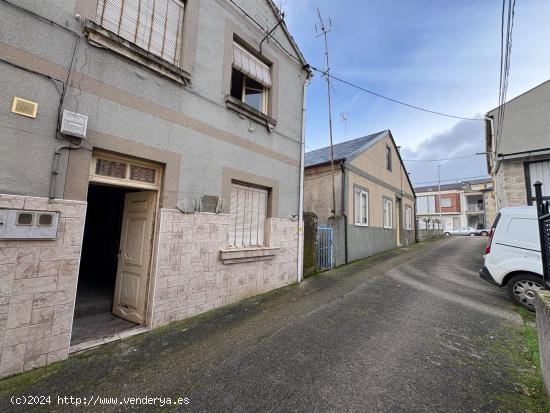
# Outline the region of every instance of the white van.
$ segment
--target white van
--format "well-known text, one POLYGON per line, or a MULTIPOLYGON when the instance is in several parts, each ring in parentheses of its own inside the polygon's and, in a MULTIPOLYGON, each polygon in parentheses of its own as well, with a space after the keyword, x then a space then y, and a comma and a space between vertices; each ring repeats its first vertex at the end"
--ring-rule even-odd
POLYGON ((478 272, 481 278, 500 287, 506 287, 509 295, 516 303, 529 310, 534 311, 535 299, 535 291, 543 288, 543 275, 537 213, 536 206, 507 207, 500 210, 491 229, 489 240, 484 258, 484 267, 478 272))

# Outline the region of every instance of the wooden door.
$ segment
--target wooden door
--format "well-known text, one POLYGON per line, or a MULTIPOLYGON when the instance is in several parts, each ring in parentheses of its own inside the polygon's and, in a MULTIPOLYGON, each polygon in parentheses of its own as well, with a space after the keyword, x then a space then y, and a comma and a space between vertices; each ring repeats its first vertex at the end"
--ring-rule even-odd
POLYGON ((113 310, 113 314, 130 321, 141 324, 145 321, 145 310, 153 231, 156 201, 156 191, 139 191, 125 194, 125 199, 118 262, 113 310))

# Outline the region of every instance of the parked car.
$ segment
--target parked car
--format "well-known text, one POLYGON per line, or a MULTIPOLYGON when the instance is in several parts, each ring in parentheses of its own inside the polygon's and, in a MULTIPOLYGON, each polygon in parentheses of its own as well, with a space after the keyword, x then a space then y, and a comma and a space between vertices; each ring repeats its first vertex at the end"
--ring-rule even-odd
POLYGON ((467 227, 467 228, 456 229, 450 230, 445 230, 444 232, 444 236, 458 235, 459 236, 473 236, 480 235, 479 231, 482 231, 471 227, 467 227))
POLYGON ((531 206, 504 208, 498 213, 489 235, 489 239, 484 258, 484 267, 478 272, 481 278, 499 287, 506 288, 509 295, 517 304, 529 310, 534 311, 535 301, 535 291, 543 289, 542 266, 536 207, 531 206))

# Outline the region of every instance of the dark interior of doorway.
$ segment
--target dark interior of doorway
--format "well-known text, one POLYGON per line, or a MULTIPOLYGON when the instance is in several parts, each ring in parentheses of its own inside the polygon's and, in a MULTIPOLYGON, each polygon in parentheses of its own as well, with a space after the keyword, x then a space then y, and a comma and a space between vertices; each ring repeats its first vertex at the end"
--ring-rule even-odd
POLYGON ((112 314, 117 268, 117 258, 119 247, 125 194, 133 189, 94 185, 90 185, 88 192, 88 202, 75 307, 71 340, 72 345, 108 336, 121 331, 135 327, 135 324, 117 317, 112 314))

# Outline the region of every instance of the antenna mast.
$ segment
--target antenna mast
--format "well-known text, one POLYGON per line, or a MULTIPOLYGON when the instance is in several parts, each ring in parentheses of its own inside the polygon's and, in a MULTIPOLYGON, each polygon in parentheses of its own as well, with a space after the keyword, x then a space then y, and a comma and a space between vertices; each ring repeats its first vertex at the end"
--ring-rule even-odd
POLYGON ((348 117, 347 113, 343 112, 341 112, 340 115, 340 117, 344 124, 344 132, 345 140, 347 140, 347 125, 348 117))
POLYGON ((329 17, 328 29, 322 18, 318 7, 317 11, 320 24, 320 30, 317 30, 317 37, 323 36, 325 45, 325 64, 326 66, 322 76, 326 78, 327 84, 328 100, 329 122, 330 153, 331 174, 332 180, 332 206, 331 213, 335 215, 336 209, 335 210, 336 203, 335 187, 334 164, 333 142, 332 127, 332 119, 331 96, 331 89, 330 72, 329 57, 327 35, 331 30, 331 21, 329 17))

